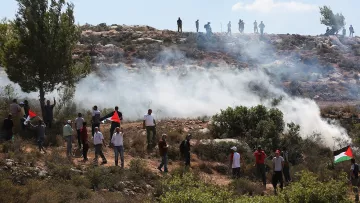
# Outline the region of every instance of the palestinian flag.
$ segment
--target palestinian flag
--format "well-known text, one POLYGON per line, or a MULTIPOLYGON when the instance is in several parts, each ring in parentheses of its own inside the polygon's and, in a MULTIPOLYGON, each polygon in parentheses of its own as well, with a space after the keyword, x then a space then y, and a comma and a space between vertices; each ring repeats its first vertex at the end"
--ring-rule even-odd
POLYGON ((28 116, 24 122, 24 125, 28 125, 26 124, 32 119, 36 117, 37 117, 37 115, 29 109, 28 114, 28 116))
POLYGON ((336 151, 334 151, 334 163, 337 163, 345 161, 350 160, 353 158, 353 154, 350 146, 346 146, 348 147, 345 147, 336 151))
POLYGON ((110 121, 120 123, 120 119, 118 114, 117 111, 114 111, 113 116, 108 120, 112 120, 110 121))

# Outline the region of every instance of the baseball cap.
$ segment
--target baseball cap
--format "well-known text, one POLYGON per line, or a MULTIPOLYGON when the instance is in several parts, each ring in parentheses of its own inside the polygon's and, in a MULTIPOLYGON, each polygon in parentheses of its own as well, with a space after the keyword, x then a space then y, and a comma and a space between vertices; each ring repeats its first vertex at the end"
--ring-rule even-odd
POLYGON ((275 152, 276 154, 280 154, 280 150, 276 150, 275 152))
POLYGON ((230 148, 234 151, 237 151, 237 147, 234 146, 230 148))

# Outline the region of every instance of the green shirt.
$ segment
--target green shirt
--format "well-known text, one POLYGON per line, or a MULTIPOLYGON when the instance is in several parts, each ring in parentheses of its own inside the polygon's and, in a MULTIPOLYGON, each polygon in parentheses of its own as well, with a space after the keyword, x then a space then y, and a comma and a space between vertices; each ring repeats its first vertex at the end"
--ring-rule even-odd
POLYGON ((68 124, 66 124, 63 128, 63 135, 64 137, 71 136, 73 134, 73 130, 71 126, 68 124))

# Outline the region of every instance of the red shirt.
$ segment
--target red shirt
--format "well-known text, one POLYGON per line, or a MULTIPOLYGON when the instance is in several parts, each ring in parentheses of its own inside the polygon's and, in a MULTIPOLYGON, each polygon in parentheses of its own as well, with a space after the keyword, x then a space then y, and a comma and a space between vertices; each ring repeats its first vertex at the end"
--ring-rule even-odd
POLYGON ((80 134, 81 132, 81 139, 83 143, 87 143, 88 139, 87 128, 84 126, 81 130, 80 134))
POLYGON ((262 150, 261 151, 257 150, 254 152, 254 155, 256 159, 256 163, 259 164, 264 164, 264 163, 266 156, 265 152, 262 150))

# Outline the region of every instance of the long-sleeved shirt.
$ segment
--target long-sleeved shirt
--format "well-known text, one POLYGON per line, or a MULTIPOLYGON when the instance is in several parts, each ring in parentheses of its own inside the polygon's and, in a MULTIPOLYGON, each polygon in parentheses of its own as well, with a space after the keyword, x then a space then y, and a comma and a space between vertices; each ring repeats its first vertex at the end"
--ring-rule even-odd
MULTIPOLYGON (((100 121, 102 121, 113 116, 115 112, 116 111, 114 111, 110 113, 100 119, 100 121)), ((117 112, 120 119, 121 121, 123 119, 122 112, 118 111, 117 112)), ((112 123, 117 123, 113 121, 112 121, 112 123)))
POLYGON ((82 143, 87 143, 88 139, 87 129, 84 125, 81 130, 81 139, 82 143))
POLYGON ((71 126, 68 124, 66 124, 63 128, 63 135, 64 137, 71 136, 73 134, 73 130, 71 126))

